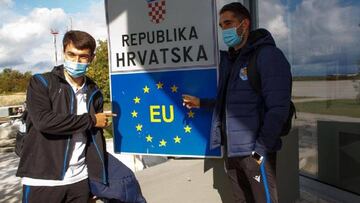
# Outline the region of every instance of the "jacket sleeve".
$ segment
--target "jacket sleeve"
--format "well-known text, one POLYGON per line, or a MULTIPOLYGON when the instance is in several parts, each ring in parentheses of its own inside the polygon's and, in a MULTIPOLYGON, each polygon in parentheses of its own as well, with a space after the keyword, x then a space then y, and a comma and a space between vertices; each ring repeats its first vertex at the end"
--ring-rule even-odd
MULTIPOLYGON (((215 98, 200 98, 200 108, 208 109, 212 109, 211 110, 215 107, 216 101, 217 98, 222 95, 222 89, 223 88, 219 87, 217 89, 217 97, 215 98)), ((225 57, 229 57, 226 55, 228 55, 226 51, 220 51, 220 61, 219 65, 220 69, 218 73, 219 75, 219 82, 218 80, 219 85, 223 84, 225 79, 227 68, 224 62, 225 61, 225 57)))
POLYGON ((290 70, 290 66, 287 60, 283 54, 277 47, 264 47, 261 51, 257 59, 257 66, 261 79, 261 95, 263 98, 265 107, 263 116, 262 117, 261 127, 256 141, 255 150, 258 154, 264 155, 268 152, 274 151, 278 143, 279 135, 282 129, 282 127, 288 116, 289 108, 291 97, 291 84, 292 78, 290 70))
POLYGON ((94 103, 95 113, 99 113, 103 112, 103 104, 104 106, 103 96, 102 92, 101 92, 97 94, 97 96, 98 94, 97 99, 94 100, 94 103))
POLYGON ((216 100, 214 99, 200 98, 200 108, 209 109, 213 109, 215 105, 216 100))
POLYGON ((53 112, 51 102, 49 95, 49 90, 37 77, 32 77, 29 84, 27 91, 27 106, 31 121, 36 129, 43 133, 61 135, 65 135, 78 133, 83 132, 95 126, 95 122, 89 114, 77 115, 76 114, 60 113, 53 112))

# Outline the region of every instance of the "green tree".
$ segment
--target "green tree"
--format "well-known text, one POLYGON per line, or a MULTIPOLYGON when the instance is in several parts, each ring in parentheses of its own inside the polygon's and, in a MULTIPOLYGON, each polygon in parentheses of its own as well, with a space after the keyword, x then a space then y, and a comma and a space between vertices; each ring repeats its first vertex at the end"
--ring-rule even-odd
POLYGON ((25 92, 27 88, 27 86, 32 75, 30 71, 23 73, 21 73, 21 72, 17 70, 13 70, 10 68, 5 68, 0 74, 0 93, 3 94, 19 92, 25 92))
POLYGON ((98 40, 98 45, 96 49, 96 53, 95 54, 96 56, 89 68, 87 75, 95 81, 101 90, 103 94, 105 103, 110 101, 109 75, 108 56, 107 41, 98 40))

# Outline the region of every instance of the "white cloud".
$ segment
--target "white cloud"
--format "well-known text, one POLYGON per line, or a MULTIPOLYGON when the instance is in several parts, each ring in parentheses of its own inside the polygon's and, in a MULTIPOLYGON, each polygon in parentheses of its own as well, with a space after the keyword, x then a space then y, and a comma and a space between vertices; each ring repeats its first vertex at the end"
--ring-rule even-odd
MULTIPOLYGON (((344 62, 351 63, 356 59, 360 60, 360 39, 360 29, 358 25, 360 21, 359 6, 352 4, 340 5, 339 0, 303 0, 292 10, 282 4, 280 0, 259 1, 260 27, 268 28, 273 35, 278 45, 286 54, 292 63, 297 65, 324 62, 324 64, 335 61, 339 64, 344 62)), ((72 29, 84 30, 92 35, 97 39, 107 39, 107 33, 103 1, 92 2, 86 10, 68 14, 61 8, 54 9, 42 8, 33 8, 28 15, 22 15, 14 12, 14 0, 0 0, 0 67, 12 67, 24 71, 30 70, 35 67, 41 72, 40 65, 45 66, 42 70, 47 70, 54 58, 53 38, 49 32, 51 27, 57 28, 60 32, 57 38, 58 56, 60 63, 62 49, 61 42, 63 35, 70 27, 70 23, 72 19, 72 29)))
MULTIPOLYGON (((82 30, 90 33, 94 38, 103 40, 107 38, 107 33, 104 6, 102 0, 97 3, 92 3, 88 10, 73 14, 66 13, 63 8, 56 8, 52 9, 46 8, 33 8, 28 15, 20 15, 16 13, 11 8, 13 4, 11 0, 0 0, 0 11, 4 11, 17 17, 6 18, 0 25, 0 68, 9 67, 24 71, 41 72, 48 71, 54 62, 54 50, 53 37, 50 33, 50 29, 54 28, 59 31, 57 38, 58 64, 62 62, 62 38, 65 32, 70 29, 71 19, 73 29, 82 30)), ((4 16, 0 13, 0 17, 4 16)))
MULTIPOLYGON (((30 65, 46 59, 42 57, 33 57, 39 48, 44 46, 44 44, 51 44, 52 38, 50 31, 51 28, 63 29, 65 20, 67 16, 62 9, 34 8, 28 16, 22 16, 9 22, 4 24, 0 29, 0 51, 0 67, 8 66, 12 67, 16 67, 23 70, 32 66, 30 65)), ((49 53, 50 49, 47 49, 47 53, 49 53)))
POLYGON ((314 61, 322 59, 323 61, 328 56, 328 61, 337 61, 342 60, 344 54, 352 55, 352 52, 359 52, 359 42, 358 37, 360 34, 360 30, 357 25, 359 19, 359 7, 351 6, 346 7, 340 5, 338 0, 304 0, 295 11, 293 15, 293 27, 292 40, 295 44, 297 49, 296 55, 298 60, 297 63, 310 63, 314 61))
POLYGON ((323 62, 325 67, 330 62, 340 64, 353 64, 360 59, 360 41, 358 38, 360 31, 358 24, 360 21, 360 10, 359 6, 353 3, 344 5, 338 0, 304 0, 298 3, 294 9, 290 9, 282 4, 279 0, 260 1, 260 25, 270 30, 279 46, 286 53, 293 64, 306 64, 319 63, 323 62))
POLYGON ((260 2, 260 9, 259 13, 260 17, 260 27, 263 27, 269 29, 276 38, 280 41, 287 37, 289 33, 289 28, 288 28, 284 18, 286 13, 286 8, 278 1, 280 0, 269 0, 265 1, 260 2))
POLYGON ((95 39, 99 39, 103 40, 107 39, 107 30, 106 23, 105 8, 104 4, 101 0, 100 2, 94 3, 91 4, 89 9, 87 12, 77 13, 72 16, 73 22, 73 29, 77 29, 86 31, 90 33, 95 39))
POLYGON ((15 4, 14 3, 13 0, 0 0, 0 8, 11 7, 15 4))
POLYGON ((12 19, 13 19, 17 18, 17 14, 14 12, 12 10, 14 3, 12 0, 0 0, 0 16, 1 22, 0 20, 0 25, 4 23, 6 23, 12 19))

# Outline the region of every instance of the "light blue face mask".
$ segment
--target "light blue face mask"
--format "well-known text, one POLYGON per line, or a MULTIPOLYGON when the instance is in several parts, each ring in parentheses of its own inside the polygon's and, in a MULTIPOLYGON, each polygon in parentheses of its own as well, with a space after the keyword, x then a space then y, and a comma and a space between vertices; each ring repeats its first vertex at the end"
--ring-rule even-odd
POLYGON ((82 76, 85 75, 86 72, 89 65, 89 63, 82 63, 74 62, 66 60, 65 59, 64 66, 66 70, 69 74, 71 76, 74 78, 77 78, 82 76))
MULTIPOLYGON (((225 44, 229 47, 233 47, 241 43, 243 39, 241 34, 241 36, 240 37, 237 33, 237 28, 239 27, 232 27, 234 28, 229 28, 222 31, 223 40, 225 44)), ((242 22, 241 24, 238 26, 241 26, 242 22)))

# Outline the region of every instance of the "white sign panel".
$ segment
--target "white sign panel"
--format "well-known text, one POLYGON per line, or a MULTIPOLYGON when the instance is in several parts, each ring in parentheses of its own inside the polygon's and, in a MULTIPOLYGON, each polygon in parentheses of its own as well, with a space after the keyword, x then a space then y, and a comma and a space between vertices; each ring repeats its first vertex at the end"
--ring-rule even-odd
POLYGON ((216 42, 214 12, 214 4, 212 0, 113 0, 107 2, 107 16, 110 42, 111 64, 111 72, 147 71, 152 70, 169 69, 176 69, 184 67, 206 67, 215 66, 215 50, 216 42))

